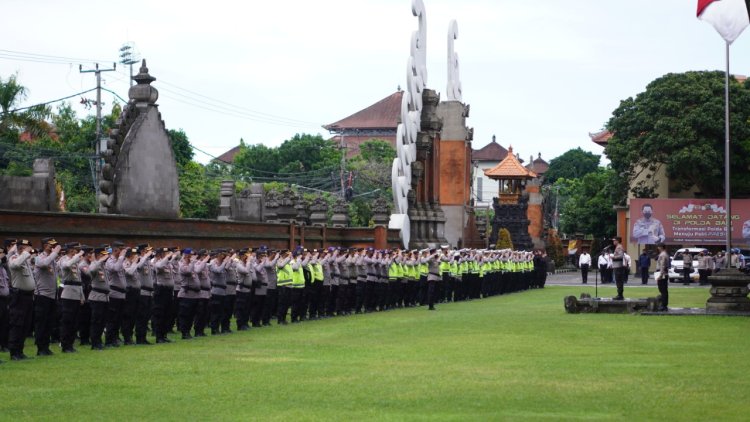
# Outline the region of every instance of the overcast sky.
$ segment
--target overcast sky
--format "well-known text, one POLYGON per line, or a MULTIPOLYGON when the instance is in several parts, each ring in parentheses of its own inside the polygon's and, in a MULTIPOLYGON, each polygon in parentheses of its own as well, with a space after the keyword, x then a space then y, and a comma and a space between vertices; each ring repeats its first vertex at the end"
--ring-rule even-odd
MULTIPOLYGON (((0 78, 17 72, 19 81, 30 90, 25 106, 62 97, 95 87, 94 74, 79 74, 79 62, 89 69, 97 59, 103 68, 118 60, 119 48, 127 41, 133 42, 157 81, 160 110, 168 128, 184 130, 194 146, 216 156, 244 141, 275 146, 297 133, 328 134, 321 126, 345 117, 389 95, 404 84, 411 32, 418 28, 408 0, 357 0, 215 1, 206 2, 150 1, 4 0, 0 20, 0 78)), ((649 82, 669 72, 725 69, 724 42, 711 26, 696 19, 696 0, 585 0, 574 2, 555 0, 424 0, 427 14, 428 87, 446 95, 447 28, 451 19, 458 20, 459 36, 454 45, 459 57, 464 101, 472 106, 468 125, 474 128, 474 149, 488 144, 494 134, 503 146, 511 145, 525 159, 540 152, 548 160, 576 146, 600 154, 602 149, 591 142, 588 133, 601 129, 621 100, 643 91, 649 82)), ((732 74, 750 74, 750 34, 745 33, 732 46, 732 74)), ((119 64, 117 72, 103 73, 104 86, 127 98, 128 70, 119 64)), ((108 111, 115 97, 107 92, 102 96, 108 111)), ((210 158, 197 152, 196 159, 206 163, 210 158)), ((79 115, 94 113, 76 105, 79 115)))

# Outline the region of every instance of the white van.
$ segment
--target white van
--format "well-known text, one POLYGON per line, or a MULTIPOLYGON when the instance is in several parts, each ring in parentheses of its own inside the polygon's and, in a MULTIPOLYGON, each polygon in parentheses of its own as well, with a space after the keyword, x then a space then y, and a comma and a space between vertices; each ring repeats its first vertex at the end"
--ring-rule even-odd
MULTIPOLYGON (((674 254, 671 259, 671 265, 669 268, 668 276, 670 282, 682 282, 684 277, 682 272, 683 268, 683 255, 687 252, 691 254, 693 259, 692 269, 690 275, 691 281, 697 282, 699 281, 698 264, 699 253, 703 252, 704 254, 708 253, 708 250, 704 248, 679 248, 674 254)), ((654 272, 654 279, 657 280, 660 275, 659 271, 654 272)))

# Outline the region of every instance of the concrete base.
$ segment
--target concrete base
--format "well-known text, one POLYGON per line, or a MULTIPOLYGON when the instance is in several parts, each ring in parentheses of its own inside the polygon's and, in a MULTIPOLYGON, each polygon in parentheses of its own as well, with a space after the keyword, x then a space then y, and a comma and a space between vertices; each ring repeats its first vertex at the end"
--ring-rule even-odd
POLYGON ((750 312, 750 299, 748 298, 750 277, 736 269, 725 269, 709 277, 711 298, 707 299, 706 308, 707 312, 717 313, 750 312))
POLYGON ((628 298, 621 300, 616 300, 609 298, 593 298, 584 292, 578 300, 575 296, 568 296, 564 298, 564 303, 566 312, 571 313, 614 313, 618 314, 625 313, 640 313, 646 311, 650 311, 654 312, 658 309, 660 301, 659 298, 628 298))
POLYGON ((654 316, 735 316, 750 317, 750 312, 728 312, 724 311, 718 312, 712 311, 702 308, 669 308, 669 311, 654 311, 656 312, 648 311, 642 312, 641 315, 654 316))

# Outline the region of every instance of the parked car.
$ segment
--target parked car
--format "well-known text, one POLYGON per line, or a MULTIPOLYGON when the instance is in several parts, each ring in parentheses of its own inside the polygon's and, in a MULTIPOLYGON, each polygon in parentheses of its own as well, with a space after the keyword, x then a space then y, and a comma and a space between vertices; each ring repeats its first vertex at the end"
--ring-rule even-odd
MULTIPOLYGON (((682 282, 684 277, 682 272, 683 268, 683 255, 688 251, 692 256, 693 260, 692 269, 690 275, 691 281, 698 282, 699 278, 698 268, 698 262, 699 252, 708 253, 708 250, 704 248, 679 248, 674 254, 671 259, 671 264, 669 268, 668 275, 670 282, 682 282)), ((658 279, 661 273, 657 270, 654 274, 654 279, 658 279)))

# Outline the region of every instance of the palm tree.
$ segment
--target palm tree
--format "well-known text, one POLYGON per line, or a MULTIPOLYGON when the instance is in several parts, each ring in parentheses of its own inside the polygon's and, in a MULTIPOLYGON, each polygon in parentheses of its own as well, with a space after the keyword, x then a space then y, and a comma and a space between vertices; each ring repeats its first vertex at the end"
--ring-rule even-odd
POLYGON ((27 98, 27 92, 26 88, 18 83, 17 79, 17 75, 12 75, 6 80, 0 77, 0 138, 5 138, 10 135, 16 140, 19 133, 23 131, 27 131, 34 137, 46 134, 50 132, 51 126, 46 120, 51 114, 49 107, 45 105, 36 105, 20 110, 18 105, 27 98))

